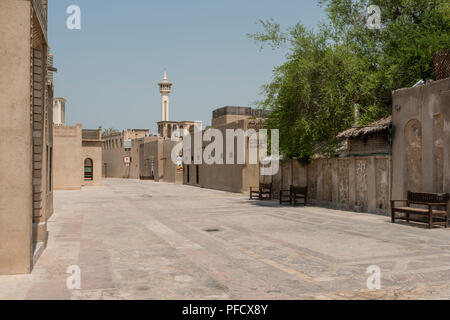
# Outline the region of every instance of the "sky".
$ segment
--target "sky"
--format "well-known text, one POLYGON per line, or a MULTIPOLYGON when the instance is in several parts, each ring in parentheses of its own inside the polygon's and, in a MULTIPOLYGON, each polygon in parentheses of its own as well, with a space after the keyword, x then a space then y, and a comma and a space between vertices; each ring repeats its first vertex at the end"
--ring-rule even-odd
POLYGON ((173 85, 170 97, 170 120, 177 121, 189 120, 202 121, 204 127, 210 124, 213 110, 223 106, 253 106, 256 101, 262 98, 261 86, 271 81, 273 68, 284 62, 286 52, 273 50, 269 48, 260 51, 259 46, 247 38, 247 33, 254 33, 262 29, 256 24, 259 19, 274 19, 286 28, 300 22, 309 27, 315 27, 326 16, 315 0, 174 0, 170 1, 140 0, 49 0, 49 42, 58 71, 55 75, 55 96, 67 98, 66 113, 67 124, 83 123, 83 128, 113 128, 121 130, 128 128, 147 128, 156 133, 156 122, 161 121, 161 98, 157 83, 162 80, 164 69, 173 85), (78 5, 81 10, 81 30, 69 30, 65 24, 70 14, 65 12, 70 5, 78 5))

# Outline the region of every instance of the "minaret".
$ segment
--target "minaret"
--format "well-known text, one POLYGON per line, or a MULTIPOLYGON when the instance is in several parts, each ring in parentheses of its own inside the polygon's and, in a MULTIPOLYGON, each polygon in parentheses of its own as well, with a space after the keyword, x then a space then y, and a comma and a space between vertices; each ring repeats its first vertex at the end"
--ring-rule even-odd
POLYGON ((168 82, 166 71, 164 71, 164 76, 162 81, 158 84, 160 88, 161 98, 161 108, 162 120, 160 121, 169 121, 169 95, 171 91, 172 83, 168 82))
POLYGON ((66 123, 65 108, 67 100, 61 97, 55 97, 53 100, 53 123, 56 125, 65 125, 66 123))

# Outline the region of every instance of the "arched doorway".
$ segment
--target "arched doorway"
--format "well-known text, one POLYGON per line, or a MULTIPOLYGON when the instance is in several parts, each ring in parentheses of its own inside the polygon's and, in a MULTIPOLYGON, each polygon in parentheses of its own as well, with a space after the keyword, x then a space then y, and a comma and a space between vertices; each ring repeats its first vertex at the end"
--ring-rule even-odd
POLYGON ((93 163, 92 159, 88 158, 84 160, 84 180, 87 181, 93 181, 93 163))

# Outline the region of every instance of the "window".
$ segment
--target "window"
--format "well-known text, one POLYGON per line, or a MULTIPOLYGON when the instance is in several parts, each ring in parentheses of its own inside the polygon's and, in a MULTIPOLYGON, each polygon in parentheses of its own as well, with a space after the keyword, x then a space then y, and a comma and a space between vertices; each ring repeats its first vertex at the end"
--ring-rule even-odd
POLYGON ((88 158, 84 160, 84 180, 87 181, 93 181, 93 163, 92 159, 88 158))

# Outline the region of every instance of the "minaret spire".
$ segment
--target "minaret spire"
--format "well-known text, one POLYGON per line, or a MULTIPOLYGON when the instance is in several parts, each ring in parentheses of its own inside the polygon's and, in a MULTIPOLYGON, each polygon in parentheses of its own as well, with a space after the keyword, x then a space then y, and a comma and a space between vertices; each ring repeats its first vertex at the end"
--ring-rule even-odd
POLYGON ((165 69, 164 70, 164 74, 162 82, 158 84, 160 88, 161 98, 161 110, 162 120, 160 121, 169 121, 169 95, 171 92, 172 83, 169 82, 167 77, 167 73, 165 69))

